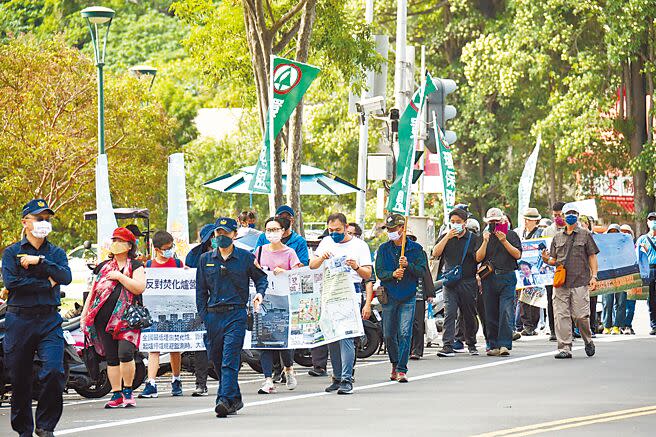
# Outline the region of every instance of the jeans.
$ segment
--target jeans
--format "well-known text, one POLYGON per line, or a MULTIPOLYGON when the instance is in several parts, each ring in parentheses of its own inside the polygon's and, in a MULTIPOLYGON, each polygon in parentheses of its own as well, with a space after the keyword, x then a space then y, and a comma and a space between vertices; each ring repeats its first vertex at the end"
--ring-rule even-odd
POLYGON ((514 272, 507 272, 509 273, 495 274, 491 275, 483 281, 488 341, 491 349, 497 349, 504 347, 512 350, 513 302, 515 295, 515 289, 517 280, 514 272))
POLYGON ((415 300, 415 310, 412 330, 411 351, 411 355, 415 355, 420 357, 423 356, 424 348, 425 325, 426 303, 424 300, 415 300))
POLYGON ((555 324, 553 304, 553 284, 545 286, 547 293, 548 308, 547 309, 548 320, 550 331, 550 335, 555 337, 555 324))
POLYGON ((355 342, 353 338, 347 338, 333 342, 328 345, 328 349, 330 354, 330 358, 333 370, 333 376, 335 380, 351 382, 353 374, 353 367, 355 359, 355 342))
POLYGON ((650 318, 650 325, 652 329, 656 329, 656 268, 651 268, 650 265, 649 286, 649 293, 648 302, 650 318))
POLYGON ((293 349, 277 350, 266 349, 260 351, 260 362, 262 366, 264 376, 267 378, 272 377, 274 364, 274 356, 279 362, 278 356, 281 358, 285 367, 293 367, 293 349))
POLYGON ((240 357, 247 325, 247 313, 245 309, 235 309, 222 313, 209 312, 204 320, 208 336, 209 348, 208 357, 214 366, 218 376, 219 384, 216 403, 223 402, 233 406, 242 399, 238 383, 238 375, 240 367, 240 357))
POLYGON ((412 336, 412 328, 415 310, 415 300, 413 295, 411 298, 404 302, 397 301, 390 297, 388 303, 383 305, 383 326, 385 343, 390 361, 395 367, 396 371, 406 373, 410 351, 410 347, 412 336))
POLYGON ((624 327, 624 321, 626 314, 626 299, 627 295, 624 291, 619 293, 603 294, 603 322, 605 328, 617 327, 622 328, 624 327))
POLYGON ((634 316, 636 304, 636 300, 628 300, 627 298, 626 305, 625 326, 631 328, 632 328, 632 324, 634 316))
POLYGON ((62 414, 63 404, 62 394, 65 386, 63 362, 64 358, 64 338, 61 326, 62 318, 57 312, 43 315, 26 315, 7 312, 5 320, 6 333, 3 342, 7 369, 9 370, 12 385, 11 408, 11 424, 13 429, 21 435, 31 436, 34 429, 34 422, 32 414, 33 378, 33 366, 35 351, 43 362, 38 376, 41 389, 41 393, 34 393, 38 399, 36 411, 36 427, 49 431, 54 430, 62 414))
POLYGON ((444 287, 445 311, 445 316, 443 337, 443 344, 446 348, 452 346, 456 332, 456 321, 459 309, 463 318, 465 343, 469 346, 474 346, 476 343, 475 321, 476 313, 476 298, 478 289, 476 278, 466 278, 461 280, 453 286, 444 287))

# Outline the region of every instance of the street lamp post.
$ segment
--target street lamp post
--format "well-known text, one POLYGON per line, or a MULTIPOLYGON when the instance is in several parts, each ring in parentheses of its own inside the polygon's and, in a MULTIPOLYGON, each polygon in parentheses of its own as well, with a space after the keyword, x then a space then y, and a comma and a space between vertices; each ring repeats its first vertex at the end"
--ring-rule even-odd
POLYGON ((81 12, 82 17, 86 19, 90 31, 94 49, 94 53, 96 64, 98 71, 98 137, 99 155, 105 154, 104 117, 104 94, 103 90, 104 84, 103 71, 108 33, 113 18, 115 14, 114 10, 104 7, 95 6, 83 9, 81 12), (101 48, 100 41, 100 32, 105 25, 105 31, 101 48))
POLYGON ((146 65, 139 65, 129 68, 130 73, 139 78, 146 76, 151 76, 149 87, 149 91, 151 89, 154 82, 157 71, 157 68, 146 65))

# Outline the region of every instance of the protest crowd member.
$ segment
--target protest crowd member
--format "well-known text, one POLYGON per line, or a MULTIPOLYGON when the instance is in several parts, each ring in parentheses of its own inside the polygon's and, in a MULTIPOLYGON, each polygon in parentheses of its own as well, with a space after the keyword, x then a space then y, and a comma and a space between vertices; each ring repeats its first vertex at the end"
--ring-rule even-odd
MULTIPOLYGON (((562 209, 565 203, 561 201, 556 201, 552 207, 552 216, 553 220, 552 224, 545 228, 542 234, 543 237, 554 237, 560 230, 564 229, 566 223, 565 222, 562 209)), ((547 309, 550 332, 550 341, 557 341, 555 329, 553 302, 553 285, 547 285, 546 288, 548 307, 547 309)))
POLYGON ((99 264, 93 272, 96 276, 90 296, 86 301, 81 318, 81 327, 98 354, 107 358, 107 374, 112 387, 112 398, 105 404, 105 408, 134 407, 136 403, 132 391, 135 368, 134 356, 140 345, 140 330, 129 327, 123 317, 128 308, 136 302, 141 302, 141 295, 146 288, 145 270, 143 264, 136 260, 136 237, 126 228, 119 227, 113 231, 109 259, 99 264))
MULTIPOLYGON (((192 392, 192 397, 208 396, 207 382, 209 362, 208 364, 207 345, 207 334, 205 333, 203 337, 206 346, 206 350, 203 350, 194 352, 194 370, 196 382, 196 386, 194 392, 192 392)), ((214 249, 211 243, 215 228, 214 223, 204 225, 200 230, 199 235, 199 244, 188 253, 185 260, 185 265, 190 268, 197 268, 199 263, 200 257, 203 253, 208 252, 214 249)))
POLYGON ((386 218, 384 228, 389 239, 378 248, 375 265, 375 271, 387 296, 387 302, 382 303, 383 311, 383 326, 385 342, 392 367, 390 379, 402 383, 409 382, 406 375, 408 371, 407 365, 410 354, 415 307, 415 298, 420 279, 424 276, 427 267, 425 254, 421 245, 407 238, 405 230, 405 218, 398 214, 392 214, 386 218), (401 253, 404 245, 405 251, 401 253))
MULTIPOLYGON (((329 236, 322 239, 309 265, 313 269, 317 269, 322 266, 325 261, 335 258, 343 258, 350 269, 350 277, 353 281, 356 294, 362 292, 362 280, 371 278, 372 272, 372 263, 369 248, 365 242, 346 233, 348 222, 343 213, 333 213, 327 219, 327 225, 329 236)), ((348 338, 331 343, 328 347, 333 370, 333 380, 331 385, 326 388, 326 392, 336 392, 340 394, 351 394, 353 390, 352 380, 353 374, 353 364, 355 360, 355 342, 353 338, 348 338)))
POLYGON ((597 278, 597 254, 599 250, 590 232, 577 225, 579 214, 577 206, 568 204, 563 207, 566 224, 565 229, 554 236, 550 250, 543 251, 542 257, 545 263, 554 266, 562 265, 566 272, 563 285, 554 284, 554 304, 556 331, 559 352, 555 355, 555 359, 567 359, 572 357, 572 322, 576 325, 584 341, 586 355, 590 357, 595 354, 595 348, 590 327, 589 316, 589 292, 596 288, 597 278))
POLYGON ((65 252, 46 238, 52 230, 51 219, 55 214, 43 199, 34 199, 23 206, 21 219, 23 238, 5 249, 2 258, 2 278, 8 291, 4 338, 2 346, 12 386, 11 407, 11 428, 22 437, 33 436, 35 424, 32 409, 33 396, 38 401, 36 411, 36 436, 52 436, 62 414, 63 406, 62 394, 65 385, 64 374, 64 343, 61 325, 62 319, 58 312, 61 297, 60 286, 71 284, 72 276, 65 252), (33 393, 33 361, 37 350, 42 361, 42 368, 38 376, 41 389, 41 393, 33 393))
POLYGON ((638 255, 646 256, 648 261, 649 271, 647 281, 649 289, 649 296, 648 300, 650 319, 650 324, 651 328, 650 335, 656 335, 656 212, 650 212, 647 217, 648 232, 640 236, 636 242, 636 246, 638 255))
MULTIPOLYGON (((362 309, 361 311, 363 319, 368 320, 371 315, 371 303, 373 299, 374 295, 374 283, 376 282, 374 273, 370 278, 362 281, 362 286, 365 292, 361 303, 362 309)), ((347 234, 359 239, 362 239, 362 234, 363 232, 360 226, 356 223, 353 222, 348 224, 347 230, 347 234)))
MULTIPOLYGON (((428 263, 428 257, 425 251, 421 250, 424 257, 424 264, 426 268, 423 276, 418 279, 418 284, 415 295, 415 310, 412 329, 412 333, 410 355, 410 360, 420 360, 424 353, 424 342, 426 330, 426 325, 425 321, 427 304, 431 306, 435 296, 435 287, 428 263)), ((409 240, 416 242, 416 236, 408 229, 405 234, 409 240)))
POLYGON ((517 262, 521 257, 522 249, 520 238, 514 231, 510 230, 507 222, 504 223, 504 214, 499 208, 491 208, 486 212, 485 221, 488 225, 483 234, 483 240, 476 253, 476 261, 482 263, 488 272, 485 278, 481 277, 485 302, 487 333, 490 350, 487 352, 488 356, 508 356, 512 347, 513 334, 512 327, 512 311, 517 279, 515 273, 517 262))
MULTIPOLYGON (((625 304, 626 310, 624 322, 625 327, 622 334, 631 335, 635 335, 632 325, 635 311, 636 301, 637 300, 627 299, 625 304)), ((629 224, 623 224, 620 228, 620 232, 630 235, 635 244, 636 239, 634 232, 632 228, 629 224)))
POLYGON ((247 306, 249 299, 249 281, 253 280, 257 292, 252 303, 256 312, 259 308, 268 285, 267 275, 254 264, 255 258, 252 253, 234 246, 233 241, 236 236, 237 224, 233 218, 221 217, 216 221, 213 242, 218 248, 201 255, 196 275, 196 302, 197 310, 204 322, 208 335, 209 357, 219 378, 219 386, 215 406, 216 417, 225 417, 230 414, 234 414, 243 407, 238 381, 238 374, 240 367, 240 356, 247 326, 247 306))
MULTIPOLYGON (((175 257, 175 247, 173 235, 165 231, 159 231, 154 234, 152 240, 155 258, 146 262, 146 268, 179 268, 184 267, 184 263, 175 257)), ((159 368, 160 356, 160 352, 149 352, 148 357, 148 374, 146 384, 144 390, 139 394, 138 398, 158 398, 156 379, 159 368)), ((172 350, 169 354, 172 374, 171 391, 171 396, 183 396, 181 376, 181 352, 172 350)))
MULTIPOLYGON (((539 321, 541 309, 523 302, 518 302, 518 317, 520 321, 521 335, 528 336, 537 335, 536 330, 539 321)), ((523 212, 524 226, 515 230, 520 235, 522 240, 527 240, 542 237, 543 230, 538 225, 542 218, 539 212, 536 208, 528 208, 523 212)), ((532 266, 520 263, 520 270, 524 270, 528 267, 528 272, 525 272, 524 277, 528 279, 528 275, 532 266)), ((535 285, 533 281, 529 283, 519 284, 524 286, 535 285)))
POLYGON ((460 269, 460 278, 450 281, 447 276, 443 285, 445 306, 445 316, 443 338, 443 347, 437 352, 438 356, 451 357, 455 355, 453 344, 456 332, 456 322, 459 310, 463 319, 465 342, 471 355, 479 355, 476 346, 476 300, 478 292, 478 285, 476 277, 477 264, 476 253, 481 244, 478 236, 469 231, 465 226, 467 219, 467 214, 464 210, 457 208, 449 213, 450 230, 439 239, 437 244, 433 250, 433 257, 440 257, 441 275, 456 269, 460 269))
POLYGON ((237 238, 241 238, 244 235, 251 229, 256 229, 256 225, 257 217, 254 211, 249 211, 245 210, 240 212, 237 219, 239 226, 237 233, 237 238))
MULTIPOLYGON (((612 293, 604 294, 602 299, 603 305, 602 319, 604 327, 603 334, 608 334, 617 335, 622 333, 624 328, 626 313, 626 306, 627 296, 626 292, 620 292, 616 293, 612 293)), ((617 224, 614 223, 609 225, 606 231, 607 234, 614 234, 621 233, 621 227, 617 224)))
MULTIPOLYGON (((265 235, 269 243, 259 247, 255 250, 256 265, 260 268, 270 271, 276 274, 302 266, 295 251, 281 242, 283 234, 290 226, 290 220, 280 217, 270 217, 265 224, 265 235)), ((286 389, 293 390, 297 385, 297 380, 293 368, 293 349, 276 350, 264 349, 260 351, 260 360, 265 378, 265 381, 257 393, 264 394, 270 394, 275 392, 275 386, 272 376, 273 372, 274 358, 281 359, 284 365, 286 389)))

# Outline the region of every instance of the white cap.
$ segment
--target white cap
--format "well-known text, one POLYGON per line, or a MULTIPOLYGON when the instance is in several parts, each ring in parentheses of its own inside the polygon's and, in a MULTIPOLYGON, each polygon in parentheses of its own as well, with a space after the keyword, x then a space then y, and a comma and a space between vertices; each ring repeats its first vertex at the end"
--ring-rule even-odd
POLYGON ((565 215, 566 214, 569 212, 575 212, 576 214, 580 214, 580 212, 578 206, 573 203, 566 203, 563 207, 562 211, 565 215))
POLYGON ((467 219, 465 227, 470 230, 472 230, 476 232, 476 233, 480 232, 480 226, 479 222, 475 219, 474 218, 471 218, 467 219))
POLYGON ((490 208, 487 212, 484 221, 487 222, 495 220, 498 221, 502 221, 504 217, 504 215, 500 208, 490 208))

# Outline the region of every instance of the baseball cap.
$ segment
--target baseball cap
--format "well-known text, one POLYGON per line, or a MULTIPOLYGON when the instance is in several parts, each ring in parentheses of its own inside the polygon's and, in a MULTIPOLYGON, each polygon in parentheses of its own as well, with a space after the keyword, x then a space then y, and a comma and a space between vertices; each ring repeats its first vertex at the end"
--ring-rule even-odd
POLYGON ((22 218, 29 214, 35 215, 45 211, 51 214, 51 215, 55 215, 54 210, 50 209, 48 205, 44 199, 33 199, 23 206, 22 213, 22 218))
POLYGON ((566 214, 569 212, 573 212, 577 214, 577 215, 580 214, 579 207, 572 203, 568 203, 564 205, 562 209, 562 212, 566 214))
POLYGON ((498 208, 490 208, 487 212, 485 217, 484 220, 486 222, 495 221, 501 221, 504 217, 503 212, 498 208))
POLYGON ((278 207, 275 213, 276 216, 278 216, 283 213, 288 213, 290 216, 294 217, 294 211, 290 206, 286 205, 281 205, 283 206, 278 207))
POLYGON ((238 226, 237 222, 233 218, 225 217, 221 217, 216 220, 214 227, 215 225, 215 230, 218 229, 223 229, 229 232, 232 232, 237 230, 238 226))
POLYGON ((130 242, 134 242, 136 241, 136 237, 134 235, 131 231, 124 227, 121 227, 117 228, 113 231, 112 238, 115 238, 120 239, 124 241, 130 242))
POLYGON ((399 226, 403 226, 405 223, 405 217, 399 214, 392 214, 387 217, 383 226, 384 229, 389 228, 393 228, 399 226))
POLYGON ((656 212, 650 212, 649 214, 648 212, 647 219, 649 220, 651 219, 656 220, 656 212))
POLYGON ((205 244, 212 236, 215 229, 216 228, 214 224, 210 223, 203 226, 199 232, 201 241, 201 245, 205 244))

